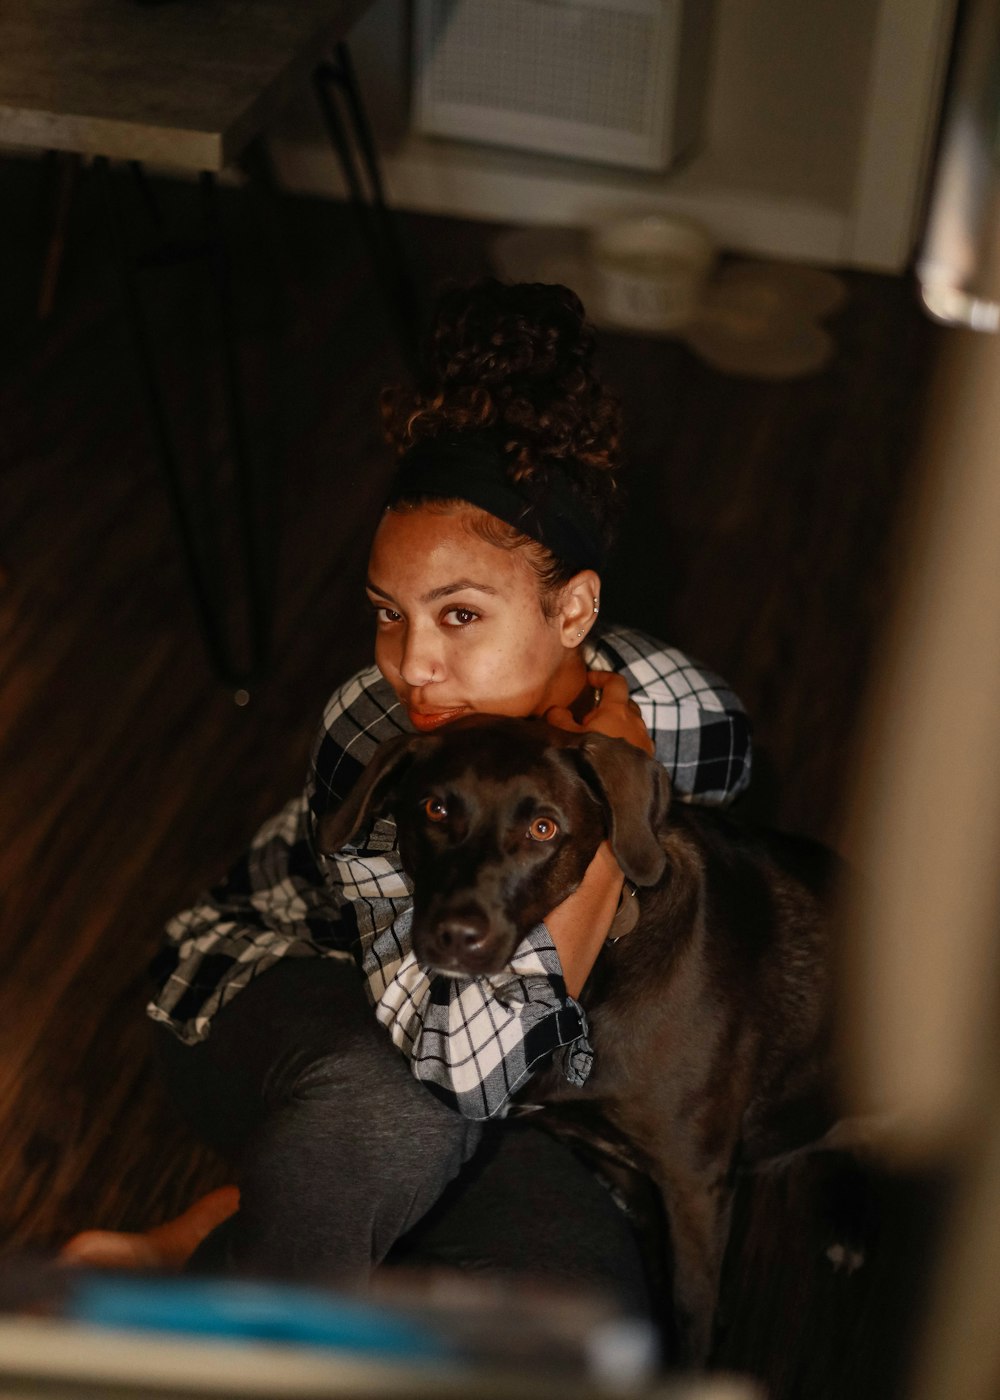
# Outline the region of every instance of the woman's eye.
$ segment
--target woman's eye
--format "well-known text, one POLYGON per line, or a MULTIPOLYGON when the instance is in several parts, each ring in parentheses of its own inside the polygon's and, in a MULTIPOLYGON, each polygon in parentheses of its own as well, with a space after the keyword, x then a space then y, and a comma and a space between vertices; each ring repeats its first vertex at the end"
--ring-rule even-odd
POLYGON ((534 819, 529 826, 528 835, 532 840, 542 842, 549 841, 557 834, 559 829, 557 824, 552 818, 539 816, 534 819))
POLYGON ((453 608, 446 613, 444 617, 445 623, 450 626, 461 627, 465 626, 478 619, 479 614, 472 610, 467 608, 453 608))
POLYGON ((374 609, 377 622, 381 624, 395 623, 401 620, 401 614, 390 608, 382 606, 378 606, 374 609))
POLYGON ((422 807, 425 816, 432 822, 441 822, 446 820, 448 814, 446 805, 443 800, 437 797, 432 796, 424 799, 422 807))

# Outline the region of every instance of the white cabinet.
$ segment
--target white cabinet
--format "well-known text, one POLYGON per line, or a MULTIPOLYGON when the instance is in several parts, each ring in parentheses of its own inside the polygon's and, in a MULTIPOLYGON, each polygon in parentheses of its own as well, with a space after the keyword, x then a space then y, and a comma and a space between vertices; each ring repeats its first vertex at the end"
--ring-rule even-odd
MULTIPOLYGON (((352 46, 378 136, 389 193, 397 206, 427 212, 524 224, 591 225, 613 213, 652 211, 681 212, 702 222, 722 247, 812 263, 900 271, 912 252, 942 95, 957 0, 717 0, 704 133, 697 154, 667 173, 636 172, 477 144, 415 136, 408 128, 409 18, 406 0, 378 0, 352 34, 352 46)), ((296 113, 275 139, 275 155, 284 180, 294 188, 334 192, 329 158, 310 116, 296 113)))

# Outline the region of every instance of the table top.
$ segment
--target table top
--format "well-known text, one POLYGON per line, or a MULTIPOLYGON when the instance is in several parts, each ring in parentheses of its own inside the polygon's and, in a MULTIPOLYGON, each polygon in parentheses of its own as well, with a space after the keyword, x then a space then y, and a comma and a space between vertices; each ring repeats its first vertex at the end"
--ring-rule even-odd
POLYGON ((369 0, 161 0, 161 4, 126 0, 4 0, 0 5, 0 145, 52 149, 141 161, 190 170, 222 170, 277 113, 315 65, 367 7, 369 0))

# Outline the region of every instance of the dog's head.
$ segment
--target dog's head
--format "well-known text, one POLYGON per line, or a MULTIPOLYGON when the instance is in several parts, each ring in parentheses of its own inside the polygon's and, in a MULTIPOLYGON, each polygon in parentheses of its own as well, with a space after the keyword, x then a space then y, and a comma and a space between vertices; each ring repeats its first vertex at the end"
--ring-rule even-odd
POLYGON ((320 819, 318 848, 327 855, 341 849, 370 817, 390 812, 396 820, 402 863, 414 882, 413 944, 419 961, 454 976, 499 972, 526 933, 578 887, 599 843, 607 835, 624 874, 638 885, 653 885, 664 871, 665 855, 656 834, 669 806, 669 781, 661 766, 624 741, 556 729, 539 720, 474 715, 428 735, 403 736, 382 745, 342 807, 320 819))

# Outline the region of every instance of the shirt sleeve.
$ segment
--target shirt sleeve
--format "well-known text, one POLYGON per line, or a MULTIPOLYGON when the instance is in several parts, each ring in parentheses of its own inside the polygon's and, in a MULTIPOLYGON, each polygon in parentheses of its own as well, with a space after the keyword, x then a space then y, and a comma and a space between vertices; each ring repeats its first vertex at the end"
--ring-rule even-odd
POLYGON ((146 1009, 151 1018, 170 1027, 183 1042, 196 1043, 209 1034, 212 1017, 230 998, 279 959, 288 956, 320 956, 351 957, 352 930, 319 871, 310 846, 308 805, 304 797, 294 800, 257 832, 248 850, 224 879, 167 924, 165 940, 150 970, 160 989, 146 1009))
POLYGON ((592 668, 618 671, 626 678, 631 698, 636 701, 655 745, 655 755, 670 775, 674 792, 681 800, 708 805, 726 806, 745 790, 750 781, 752 745, 750 720, 737 696, 722 679, 696 661, 635 629, 612 629, 600 636, 586 659, 592 668))
POLYGON ((165 940, 150 970, 159 989, 147 1008, 150 1018, 169 1026, 181 1040, 192 1044, 208 1036, 214 1014, 253 979, 282 957, 322 956, 356 959, 361 934, 391 924, 410 903, 409 889, 395 859, 379 854, 379 833, 373 833, 370 861, 376 872, 358 871, 361 878, 346 885, 331 878, 326 862, 317 857, 312 836, 315 813, 342 799, 380 743, 401 732, 395 698, 373 667, 342 686, 330 700, 314 751, 306 790, 257 832, 248 850, 220 882, 167 924, 165 940))

